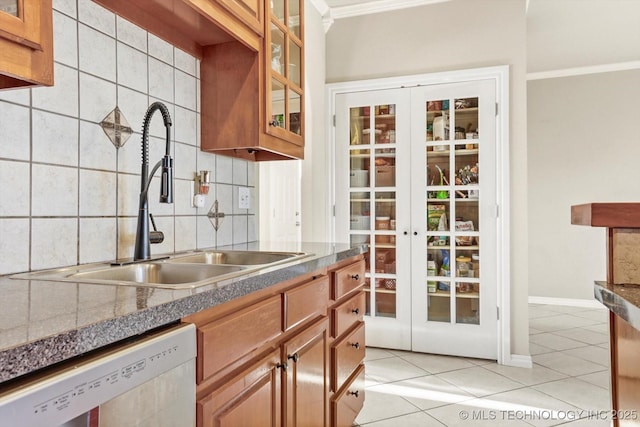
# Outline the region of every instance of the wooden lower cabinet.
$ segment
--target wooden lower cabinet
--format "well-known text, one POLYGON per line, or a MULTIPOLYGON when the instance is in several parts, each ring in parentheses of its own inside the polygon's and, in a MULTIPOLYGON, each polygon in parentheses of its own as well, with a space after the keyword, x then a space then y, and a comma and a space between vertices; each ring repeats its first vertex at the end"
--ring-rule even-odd
POLYGON ((204 427, 229 427, 250 426, 281 427, 281 384, 282 380, 280 358, 280 350, 274 350, 250 365, 226 382, 218 386, 207 396, 196 401, 196 413, 197 426, 204 427))
POLYGON ((286 379, 286 384, 283 389, 284 395, 283 401, 284 407, 285 425, 289 427, 326 427, 328 423, 327 399, 328 393, 328 379, 329 367, 327 350, 328 344, 328 318, 324 317, 284 344, 282 358, 287 360, 286 379))
POLYGON ((352 259, 239 299, 195 314, 182 320, 196 324, 198 331, 197 378, 197 427, 333 427, 351 425, 363 404, 364 346, 364 294, 361 286, 350 287, 343 293, 335 293, 336 285, 336 270, 351 266, 350 273, 359 274, 362 255, 352 259))

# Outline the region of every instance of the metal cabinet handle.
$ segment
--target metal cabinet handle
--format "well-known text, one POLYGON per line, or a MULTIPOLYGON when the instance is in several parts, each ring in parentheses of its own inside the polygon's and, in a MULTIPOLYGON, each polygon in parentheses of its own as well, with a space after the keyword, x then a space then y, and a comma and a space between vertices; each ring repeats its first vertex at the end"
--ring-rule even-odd
POLYGON ((284 371, 286 372, 288 367, 286 362, 284 363, 278 363, 276 366, 276 368, 280 368, 284 371))
POLYGON ((359 308, 354 308, 356 309, 352 309, 352 313, 358 315, 360 311, 359 308))
POLYGON ((409 232, 405 231, 404 230, 403 235, 408 235, 408 233, 409 232))
POLYGON ((349 391, 348 394, 351 395, 355 396, 357 398, 359 395, 359 391, 357 390, 355 391, 349 391))
POLYGON ((351 278, 354 280, 359 280, 360 278, 359 274, 354 274, 356 275, 352 275, 351 278))
POLYGON ((418 235, 418 232, 416 231, 415 230, 413 234, 415 235, 413 236, 416 236, 418 235))
POLYGON ((298 353, 297 352, 292 355, 289 355, 288 358, 289 360, 293 360, 294 362, 298 362, 299 358, 300 358, 298 353))
POLYGON ((360 346, 359 342, 355 342, 357 343, 352 343, 351 346, 356 349, 359 349, 360 347, 360 346))
POLYGON ((277 127, 279 126, 279 122, 274 120, 272 121, 270 121, 269 124, 271 126, 277 127))

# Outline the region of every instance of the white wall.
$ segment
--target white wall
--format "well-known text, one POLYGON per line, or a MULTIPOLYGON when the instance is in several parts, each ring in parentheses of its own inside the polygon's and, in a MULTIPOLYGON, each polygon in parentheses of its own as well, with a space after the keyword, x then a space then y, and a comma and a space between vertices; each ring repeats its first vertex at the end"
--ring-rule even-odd
POLYGON ((327 34, 327 82, 337 82, 508 64, 510 68, 510 120, 511 208, 511 328, 512 353, 528 355, 528 310, 527 306, 528 282, 528 263, 526 141, 526 27, 525 0, 483 0, 459 0, 420 7, 337 20, 327 34))
POLYGON ((326 241, 328 237, 329 224, 327 215, 330 196, 328 182, 330 178, 330 172, 327 167, 327 160, 328 152, 325 140, 326 115, 325 110, 325 35, 321 16, 310 0, 305 0, 305 98, 305 158, 302 164, 302 189, 301 193, 302 203, 302 241, 326 241))
POLYGON ((570 205, 593 202, 610 202, 638 201, 640 197, 639 175, 640 149, 640 133, 636 127, 640 116, 640 69, 570 77, 528 81, 528 138, 529 204, 529 293, 533 296, 593 300, 593 280, 606 280, 605 229, 570 225, 570 205))

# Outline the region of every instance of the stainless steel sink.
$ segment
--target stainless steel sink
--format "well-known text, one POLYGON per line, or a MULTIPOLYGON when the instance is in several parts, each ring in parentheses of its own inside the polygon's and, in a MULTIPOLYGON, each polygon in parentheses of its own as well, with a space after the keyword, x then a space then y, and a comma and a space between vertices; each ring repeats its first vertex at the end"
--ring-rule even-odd
POLYGON ((218 265, 204 265, 172 264, 159 262, 157 263, 141 263, 115 267, 94 271, 81 272, 73 274, 67 276, 68 279, 76 281, 88 281, 133 282, 138 284, 161 285, 178 285, 191 284, 203 281, 241 271, 244 269, 238 266, 218 265))
POLYGON ((212 250, 184 255, 178 255, 162 260, 136 262, 129 264, 112 266, 102 263, 17 274, 11 277, 18 279, 89 283, 114 285, 147 286, 174 289, 192 288, 239 276, 275 265, 294 261, 312 254, 289 252, 233 251, 212 250))
POLYGON ((177 256, 168 260, 169 263, 192 263, 203 264, 226 265, 244 265, 248 266, 265 265, 269 265, 289 261, 308 256, 306 253, 288 252, 245 251, 215 251, 206 251, 184 256, 177 256))

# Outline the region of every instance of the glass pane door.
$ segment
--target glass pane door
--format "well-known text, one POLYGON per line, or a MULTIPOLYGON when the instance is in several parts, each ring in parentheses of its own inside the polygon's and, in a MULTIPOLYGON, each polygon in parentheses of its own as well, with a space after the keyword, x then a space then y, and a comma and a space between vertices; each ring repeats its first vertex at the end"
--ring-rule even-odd
POLYGON ((450 84, 412 89, 412 222, 417 222, 421 216, 426 223, 424 239, 416 235, 412 243, 413 350, 420 351, 494 358, 497 350, 496 333, 495 200, 495 95, 490 81, 482 85, 475 83, 450 84), (488 266, 481 269, 481 259, 485 259, 488 266))
POLYGON ((19 16, 18 13, 18 0, 0 0, 0 12, 3 12, 13 16, 19 16))
POLYGON ((396 298, 396 190, 396 167, 395 131, 396 127, 395 104, 377 105, 376 104, 349 108, 350 197, 350 218, 351 222, 350 239, 352 243, 367 243, 369 247, 367 258, 366 276, 367 290, 370 294, 367 315, 395 318, 397 313, 396 298))

